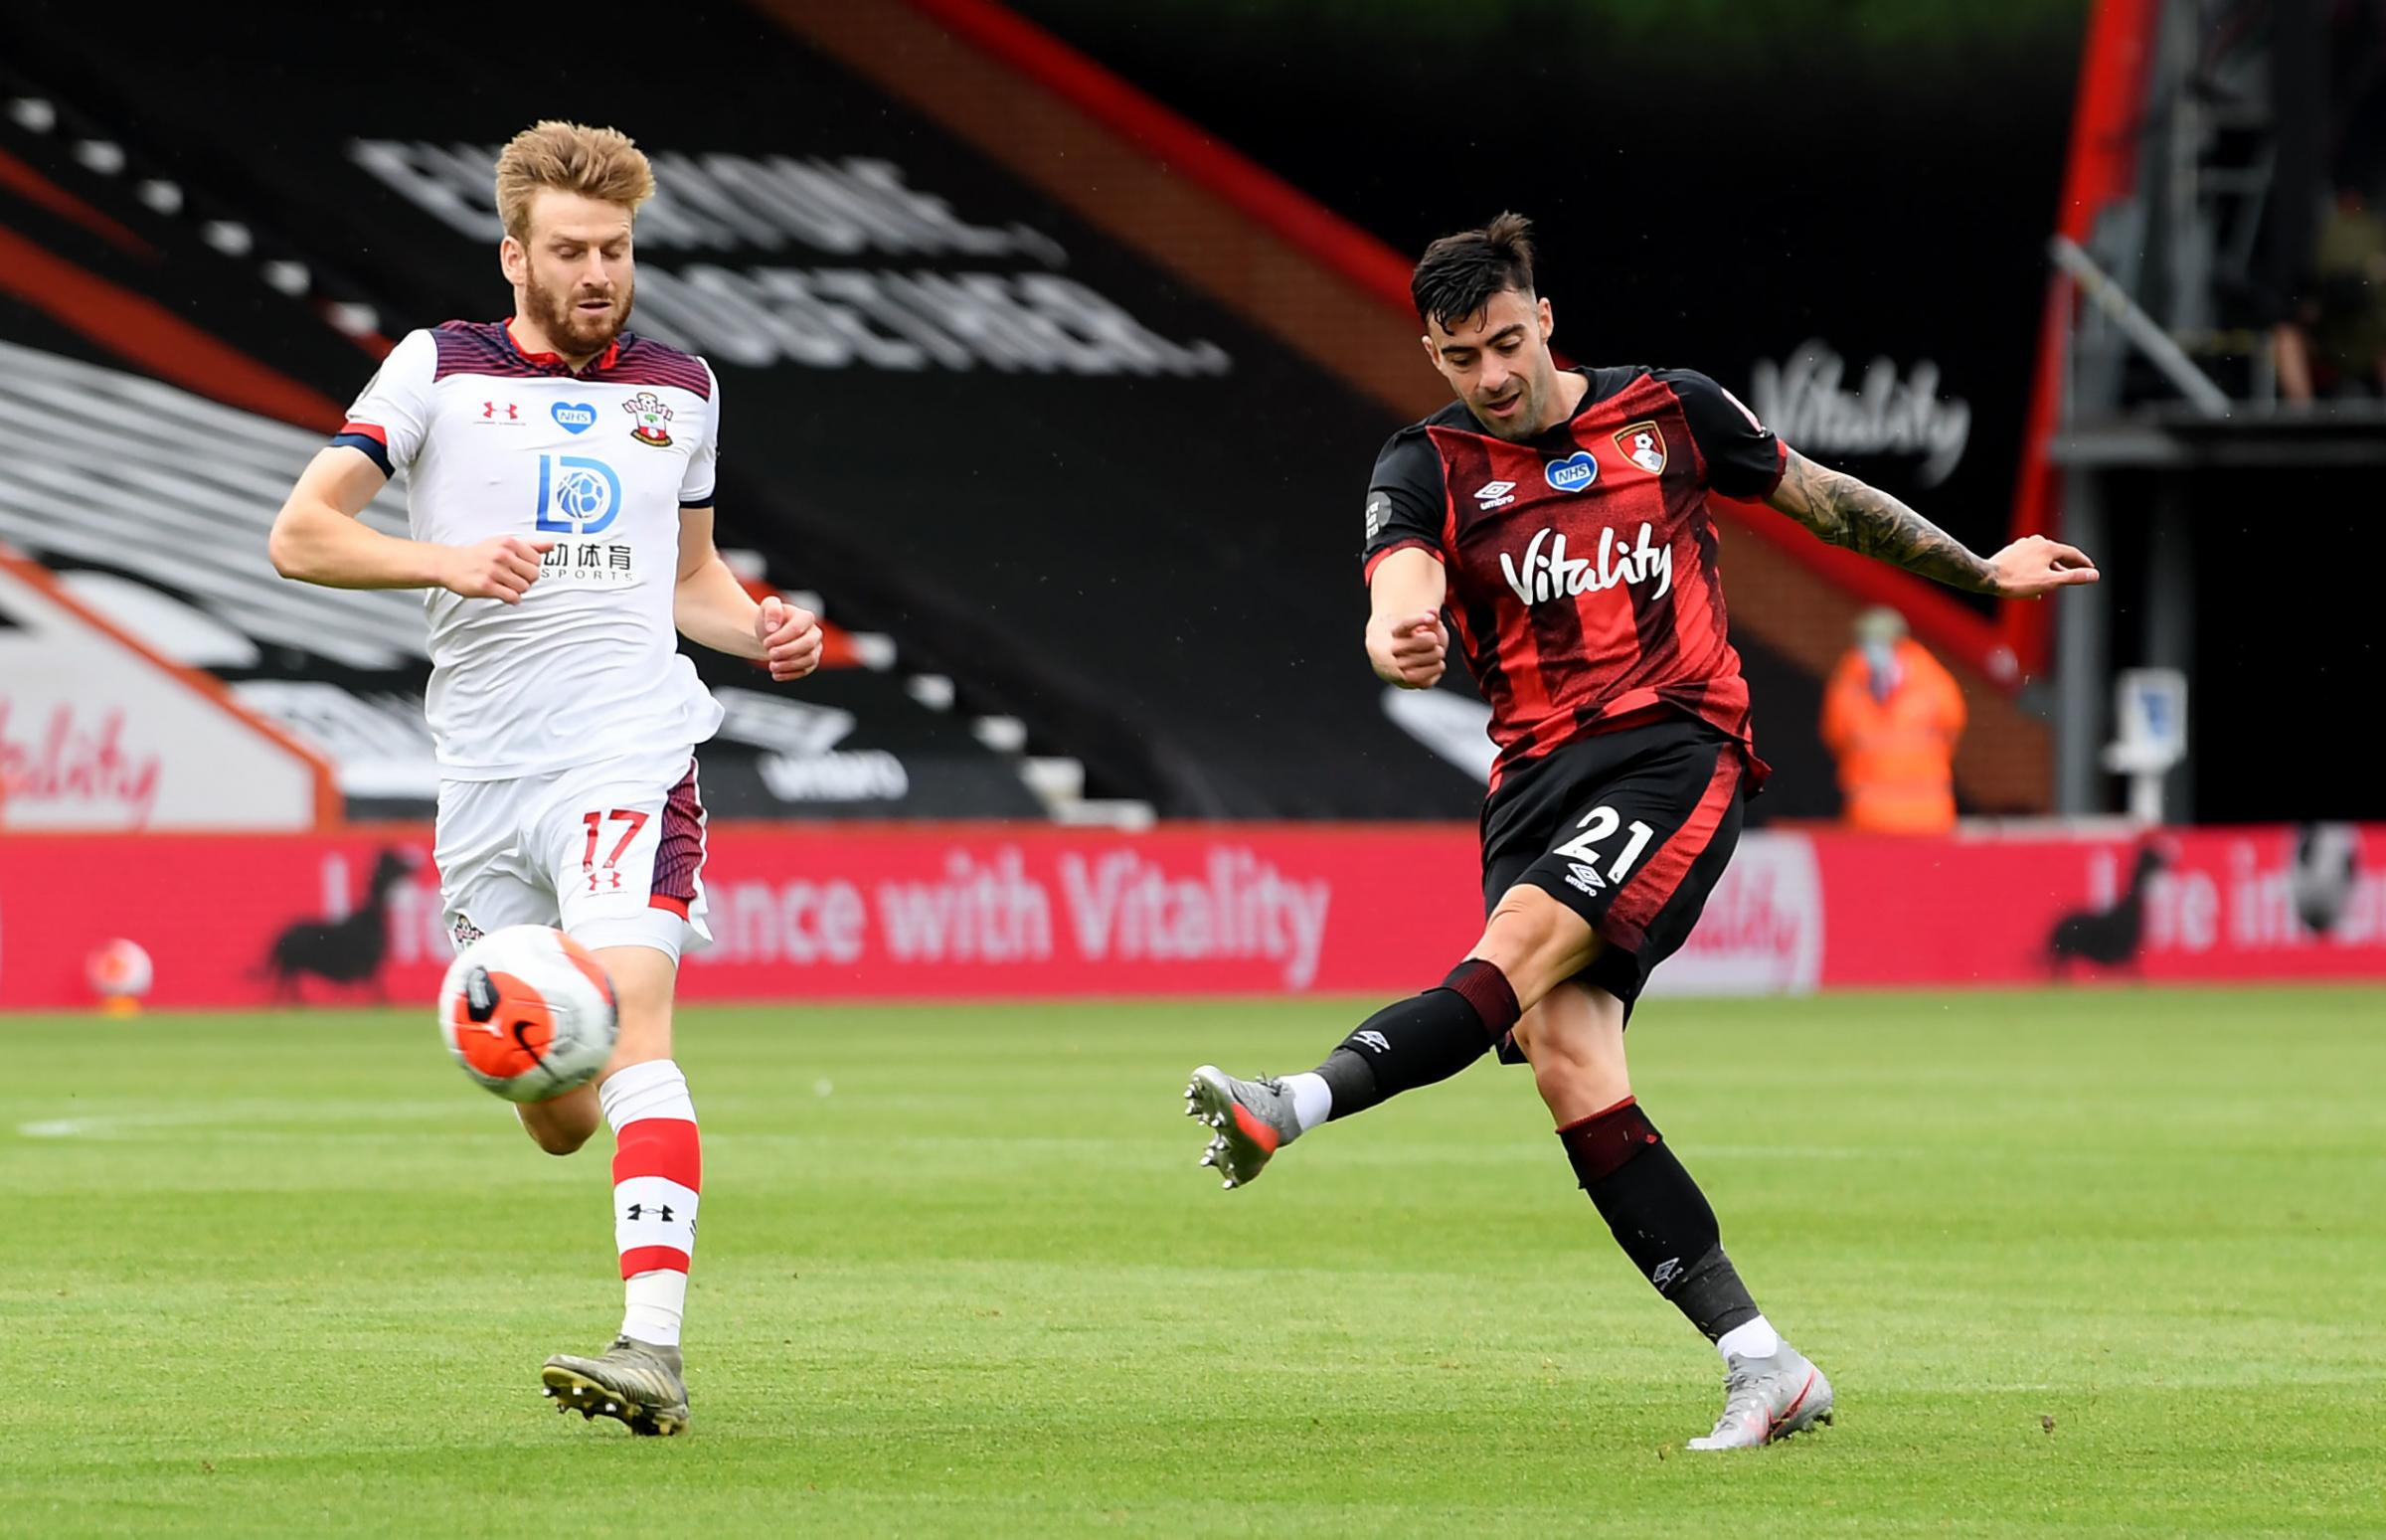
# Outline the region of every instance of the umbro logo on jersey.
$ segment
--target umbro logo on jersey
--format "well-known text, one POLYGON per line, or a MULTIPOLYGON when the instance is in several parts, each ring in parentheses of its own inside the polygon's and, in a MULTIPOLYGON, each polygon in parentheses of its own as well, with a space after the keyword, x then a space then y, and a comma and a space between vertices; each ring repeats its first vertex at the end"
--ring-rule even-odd
POLYGON ((516 424, 520 422, 518 405, 510 402, 500 403, 493 401, 484 401, 482 418, 478 421, 516 424))
POLYGON ((1512 503, 1516 500, 1513 494, 1515 483, 1505 480, 1492 480, 1470 494, 1476 499, 1482 511, 1489 511, 1512 503))
POLYGON ((1381 1031, 1370 1029, 1353 1033, 1353 1040, 1377 1053, 1389 1052, 1389 1038, 1381 1031))
POLYGON ((1602 891, 1607 884, 1595 868, 1580 864, 1572 864, 1565 880, 1569 885, 1588 895, 1602 891))
POLYGON ((550 409, 555 422, 573 434, 578 435, 596 425, 596 415, 594 408, 586 405, 558 402, 550 409))
POLYGON ((1552 488, 1562 492, 1577 493, 1588 489, 1597 479, 1598 463, 1589 450, 1579 450, 1565 459, 1548 462, 1545 467, 1545 477, 1552 488))

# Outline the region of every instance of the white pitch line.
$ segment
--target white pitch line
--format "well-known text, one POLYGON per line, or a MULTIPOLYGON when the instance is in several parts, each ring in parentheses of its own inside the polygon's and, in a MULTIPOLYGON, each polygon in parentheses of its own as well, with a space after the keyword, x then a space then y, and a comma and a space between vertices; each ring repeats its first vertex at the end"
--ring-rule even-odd
POLYGON ((184 1128, 232 1127, 290 1122, 331 1124, 423 1120, 459 1120, 473 1110, 470 1098, 453 1101, 344 1105, 309 1102, 239 1103, 179 1112, 108 1113, 23 1121, 15 1125, 18 1135, 35 1139, 123 1137, 149 1130, 184 1128))

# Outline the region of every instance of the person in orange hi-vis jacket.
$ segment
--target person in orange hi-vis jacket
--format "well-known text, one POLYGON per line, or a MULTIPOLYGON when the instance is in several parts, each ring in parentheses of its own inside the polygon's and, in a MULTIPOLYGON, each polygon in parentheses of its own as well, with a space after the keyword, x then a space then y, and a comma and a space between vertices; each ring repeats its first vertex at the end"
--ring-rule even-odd
POLYGON ((1954 677, 1921 645, 1908 637, 1905 619, 1894 610, 1875 606, 1858 615, 1855 646, 1839 660, 1827 684, 1820 726, 1821 739, 1838 760, 1846 822, 1851 828, 1888 833, 1944 833, 1956 820, 1951 765, 1966 719, 1965 706, 1954 677))

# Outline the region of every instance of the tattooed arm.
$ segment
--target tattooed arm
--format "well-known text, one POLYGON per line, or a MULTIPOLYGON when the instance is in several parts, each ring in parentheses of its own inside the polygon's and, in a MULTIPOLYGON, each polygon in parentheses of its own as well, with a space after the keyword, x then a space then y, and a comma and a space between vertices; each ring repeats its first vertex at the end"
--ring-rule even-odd
POLYGON ((2033 535, 1983 559, 1895 498, 1851 476, 1823 467, 1790 449, 1780 482, 1768 499, 1770 506, 1800 523, 1825 542, 1847 548, 1958 589, 2005 598, 2037 598, 2060 587, 2097 582, 2099 575, 2091 559, 2077 549, 2033 535))

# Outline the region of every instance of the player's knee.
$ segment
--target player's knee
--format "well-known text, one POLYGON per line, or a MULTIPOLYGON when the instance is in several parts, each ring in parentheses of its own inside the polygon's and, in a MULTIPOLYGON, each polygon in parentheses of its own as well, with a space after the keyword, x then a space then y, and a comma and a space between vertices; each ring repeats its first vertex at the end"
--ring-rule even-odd
POLYGON ((555 1156, 566 1156, 576 1152, 592 1137, 593 1130, 568 1129, 531 1125, 527 1130, 534 1141, 542 1151, 555 1156))
POLYGON ((1616 1101, 1628 1094, 1628 1084, 1606 1063, 1557 1037, 1545 1033, 1531 1057, 1537 1091, 1550 1107, 1574 1106, 1588 1100, 1616 1101))
POLYGON ((525 1131, 543 1152, 558 1156, 570 1155, 585 1145, 595 1132, 601 1116, 593 1106, 594 1098, 577 1093, 553 1102, 517 1106, 517 1113, 525 1131), (593 1105, 585 1108, 579 1105, 584 1101, 593 1105))
POLYGON ((1520 885, 1502 896, 1493 908, 1482 937, 1470 955, 1498 965, 1527 1010, 1555 986, 1587 964, 1598 941, 1584 920, 1539 888, 1520 885))

